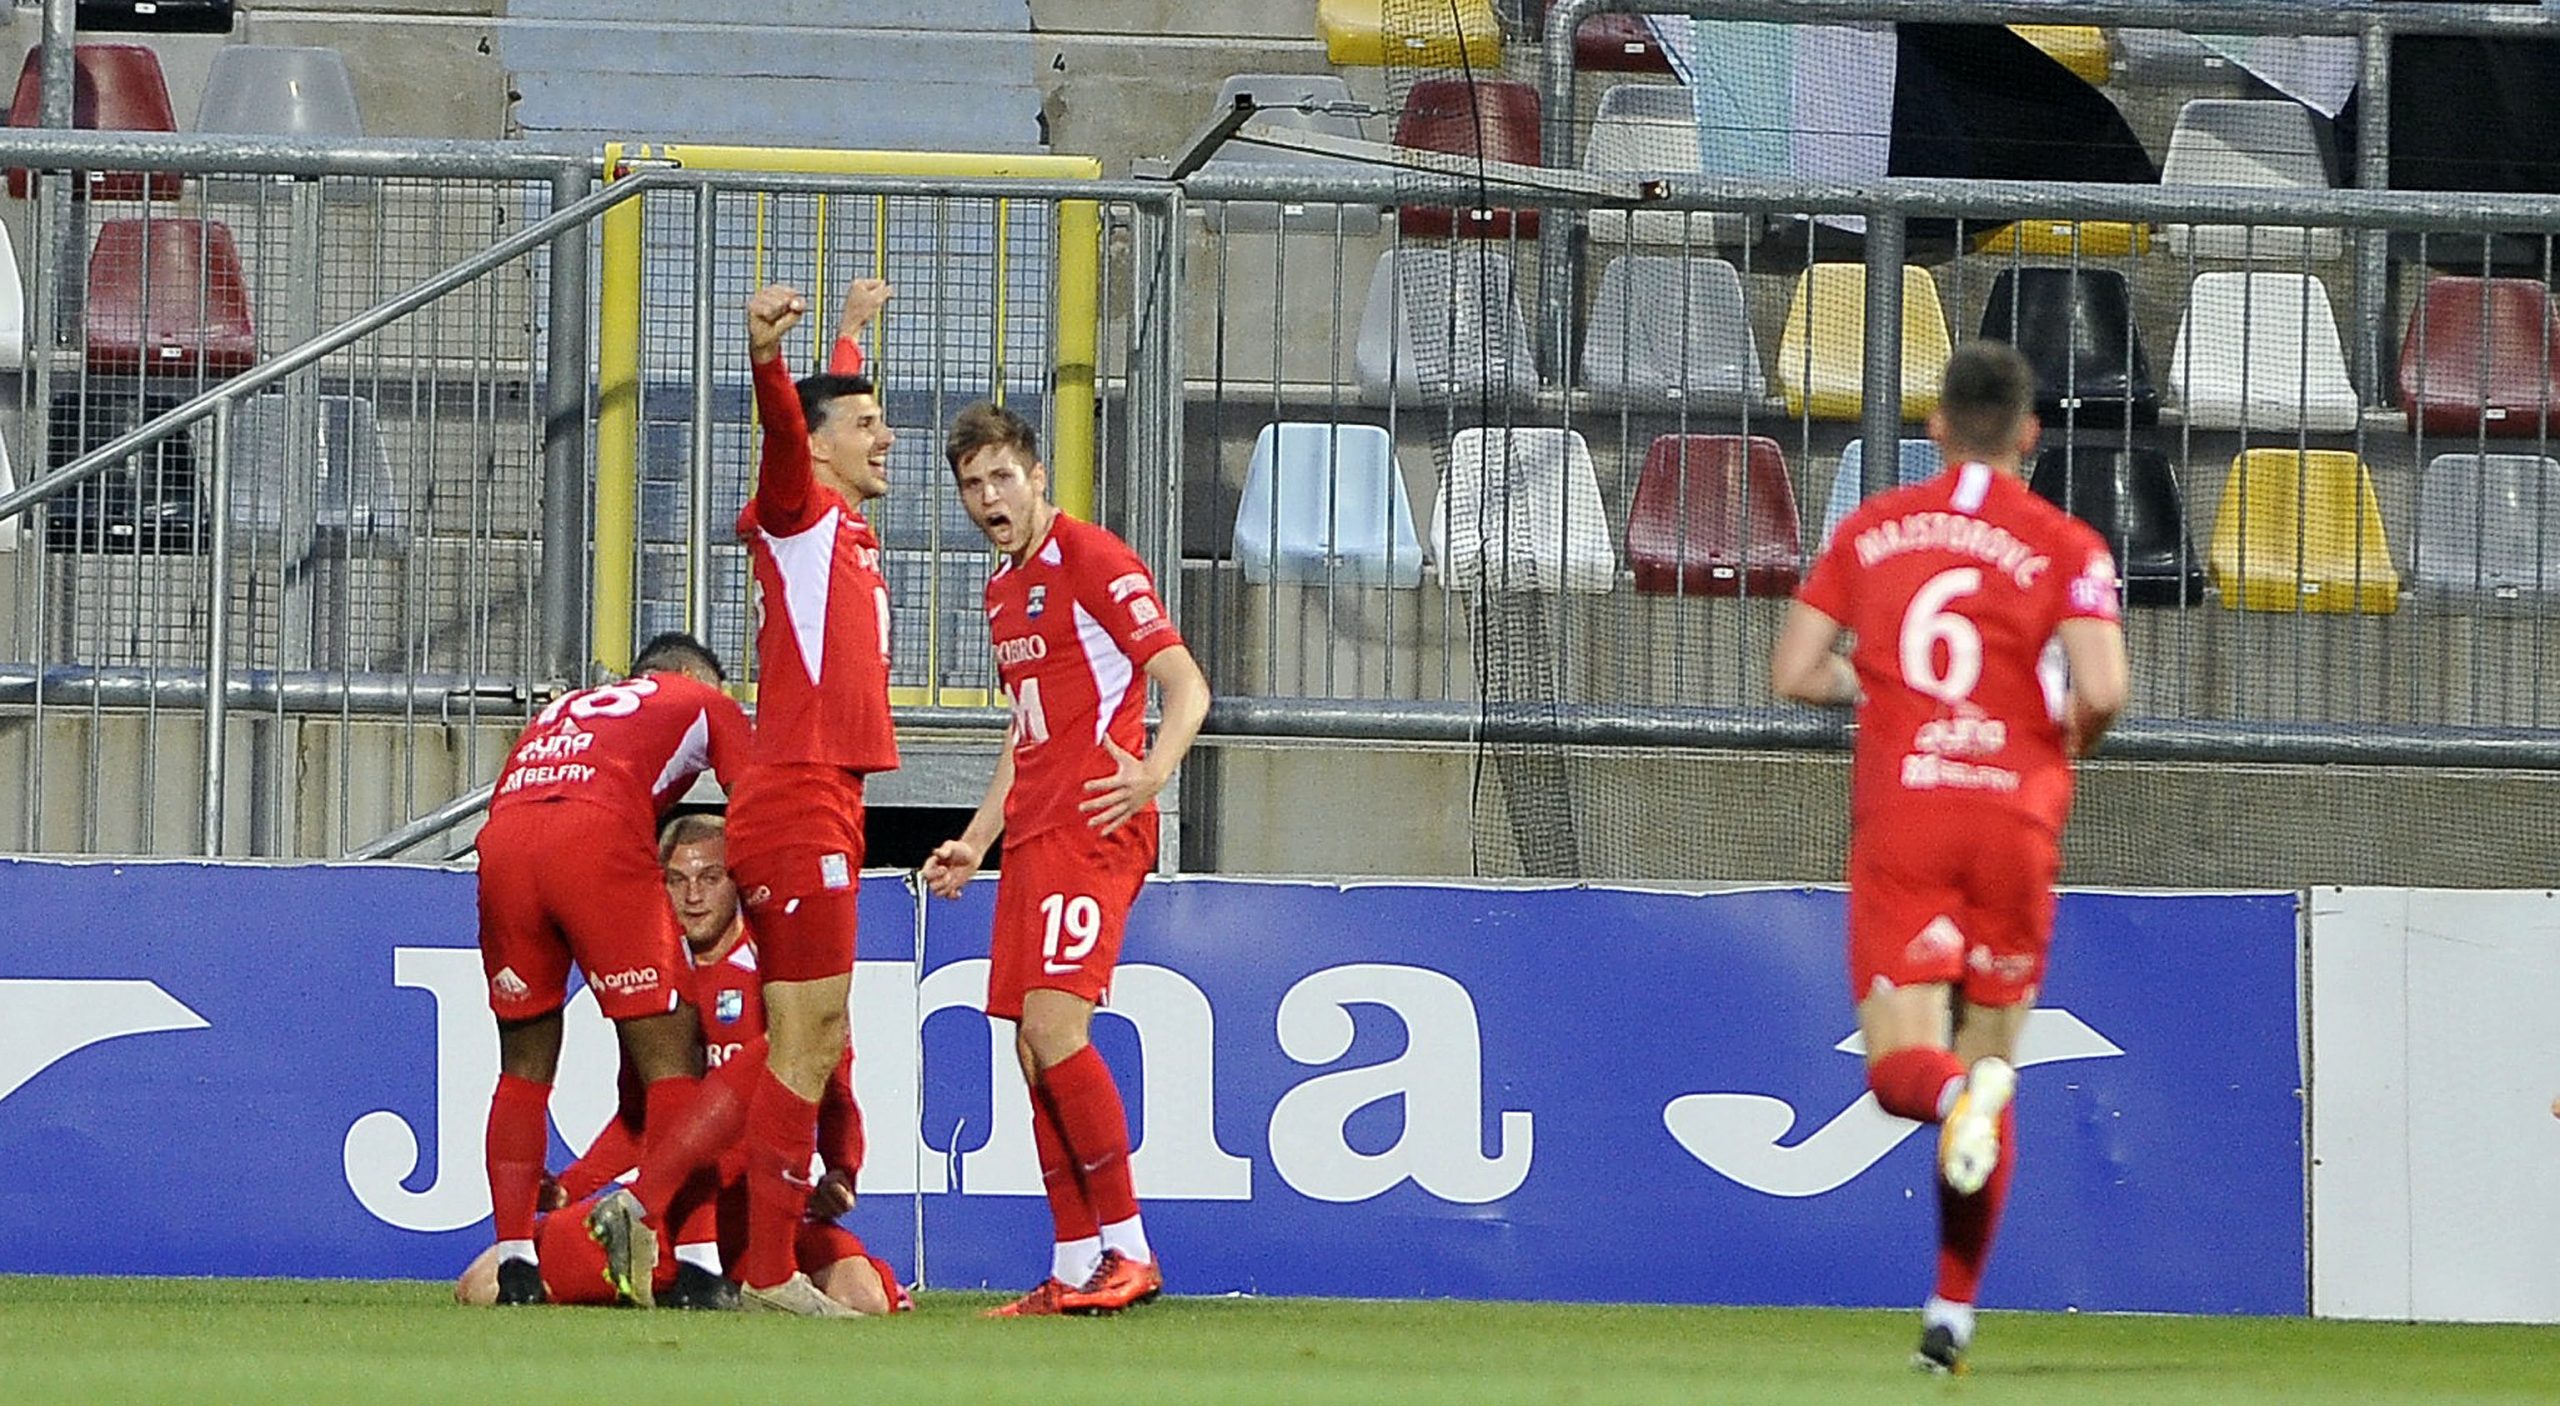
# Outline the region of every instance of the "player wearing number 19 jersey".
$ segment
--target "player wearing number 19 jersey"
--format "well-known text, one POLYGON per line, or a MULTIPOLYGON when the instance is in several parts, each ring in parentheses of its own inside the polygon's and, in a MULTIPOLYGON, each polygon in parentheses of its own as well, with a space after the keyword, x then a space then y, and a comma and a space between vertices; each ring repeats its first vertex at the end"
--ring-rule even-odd
POLYGON ((2030 492, 2021 471, 2038 435, 2031 371, 2007 345, 1976 342, 1952 357, 1930 428, 1952 466, 1934 480, 1872 497, 1843 522, 1802 586, 1771 663, 1775 690, 1803 702, 1858 705, 1849 868, 1849 967, 1875 1095, 1888 1113, 1940 1124, 1940 1265, 1915 1366, 1959 1371, 1972 1335, 1973 1305, 2013 1165, 2014 1048, 2045 971, 2061 832, 2071 804, 2071 757, 2086 752, 2122 708, 2126 689, 2116 573, 2106 544, 2091 528, 2030 492), (1843 630, 1856 635, 1848 660, 1832 651, 1843 630))
POLYGON ((1139 557, 1109 531, 1062 514, 1046 500, 1047 477, 1028 424, 1000 407, 981 403, 962 411, 945 446, 965 508, 1005 558, 986 588, 985 606, 999 673, 1014 703, 1012 731, 984 801, 962 836, 937 848, 923 872, 934 893, 956 898, 999 834, 1004 838, 986 1010, 1017 1025, 1017 1048, 1031 1097, 1035 1140, 1053 1218, 1052 1272, 1040 1285, 998 1315, 1114 1312, 1156 1295, 1163 1279, 1146 1239, 1129 1173, 1127 1120, 1111 1071, 1089 1039, 1092 1012, 1108 991, 1128 912, 1157 853, 1156 795, 1178 766, 1205 715, 1209 691, 1139 557), (1156 745, 1148 748, 1142 716, 1150 680, 1164 693, 1156 745))

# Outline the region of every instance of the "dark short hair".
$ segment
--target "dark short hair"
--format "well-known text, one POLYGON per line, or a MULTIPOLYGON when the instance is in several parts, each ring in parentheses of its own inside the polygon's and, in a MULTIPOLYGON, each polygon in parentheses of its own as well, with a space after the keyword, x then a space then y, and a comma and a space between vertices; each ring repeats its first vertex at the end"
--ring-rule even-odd
POLYGON ((1985 339, 1965 344, 1952 354, 1946 367, 1939 403, 1950 439, 1959 448, 1991 453, 2004 452, 2013 446, 2021 424, 2033 413, 2035 385, 2033 373, 2023 357, 2007 343, 1985 339))
POLYGON ((655 636, 644 645, 634 660, 632 671, 635 675, 657 672, 679 672, 691 667, 706 666, 715 679, 726 682, 725 669, 716 653, 691 635, 681 631, 669 631, 655 636))
POLYGON ((848 396, 877 396, 877 387, 868 377, 853 374, 819 373, 799 379, 795 385, 805 425, 813 431, 821 425, 834 401, 848 396))
POLYGON ((982 450, 992 448, 1012 448, 1028 462, 1039 462, 1036 431, 1023 417, 991 401, 981 400, 964 407, 955 419, 944 445, 945 458, 955 475, 966 459, 982 450))
POLYGON ((674 851, 682 845, 716 839, 725 840, 725 816, 704 810, 678 814, 664 826, 661 833, 658 854, 662 864, 671 859, 674 851))

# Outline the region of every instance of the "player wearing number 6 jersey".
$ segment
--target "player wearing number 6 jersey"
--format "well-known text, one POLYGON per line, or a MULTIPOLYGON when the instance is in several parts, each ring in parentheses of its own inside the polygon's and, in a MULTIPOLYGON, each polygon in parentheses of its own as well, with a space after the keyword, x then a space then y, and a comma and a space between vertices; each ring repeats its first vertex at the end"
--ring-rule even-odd
POLYGON ((1004 840, 986 1010, 1017 1025, 1017 1051, 1031 1097, 1035 1140, 1055 1229, 1051 1275, 997 1316, 1114 1312, 1155 1296, 1164 1281, 1146 1237, 1129 1175, 1127 1119, 1110 1070, 1088 1038, 1094 1009, 1108 992, 1128 911, 1157 855, 1157 795, 1178 767, 1207 712, 1209 690, 1139 558, 1113 533, 1060 512, 1046 500, 1047 478, 1030 426, 1010 412, 983 402, 960 413, 945 446, 967 512, 1004 557, 985 591, 985 606, 999 673, 1014 702, 1012 729, 986 796, 961 838, 939 845, 922 872, 933 893, 956 898, 1000 833, 1004 840), (1149 680, 1162 690, 1161 722, 1151 749, 1142 723, 1149 680))
POLYGON ((889 610, 878 544, 859 507, 885 493, 892 432, 873 386, 842 360, 854 336, 888 299, 888 285, 863 279, 848 288, 837 370, 793 382, 781 355, 783 339, 807 311, 798 291, 774 284, 750 296, 745 317, 756 402, 765 437, 757 488, 736 525, 750 552, 757 601, 757 717, 754 765, 730 791, 728 861, 758 943, 770 1037, 768 1064, 742 1109, 712 1085, 663 1143, 654 1136, 631 1194, 602 1198, 587 1220, 619 1283, 638 1297, 670 1208, 699 1194, 718 1153, 745 1131, 749 1228, 738 1269, 745 1307, 822 1317, 841 1313, 793 1264, 793 1239, 808 1199, 820 1093, 848 1047, 847 1000, 855 955, 857 882, 864 854, 863 778, 899 765, 888 703, 889 610))
POLYGON ((1849 969, 1873 1090, 1886 1112, 1940 1125, 1940 1255, 1915 1366, 1955 1372, 1971 1343, 1974 1301, 2014 1163, 2014 1050, 2045 970, 2062 831, 2072 798, 2071 757, 2085 754, 2125 705, 2127 676, 2114 563, 2093 529, 2029 492, 2021 470, 2039 435, 2030 369, 2009 346, 1982 341, 1955 353, 1929 426, 1952 467, 1932 481, 1871 497, 1843 522, 1801 588, 1776 646, 1771 677, 1779 695, 1813 704, 1858 706, 1849 866, 1849 969), (1856 637, 1847 660, 1833 650, 1844 629, 1856 637))

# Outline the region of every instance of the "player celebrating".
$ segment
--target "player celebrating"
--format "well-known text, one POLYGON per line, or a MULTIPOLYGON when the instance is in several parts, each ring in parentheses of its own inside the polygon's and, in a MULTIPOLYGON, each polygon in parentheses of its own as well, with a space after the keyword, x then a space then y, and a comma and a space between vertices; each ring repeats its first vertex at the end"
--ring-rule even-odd
POLYGON ((1137 556, 1111 532, 1068 516, 1046 501, 1047 477, 1031 426, 1002 407, 980 402, 960 413, 944 446, 967 511, 1004 558, 985 590, 985 607, 999 672, 1013 700, 1012 728, 985 798, 960 838, 940 844, 922 870, 929 888, 947 899, 960 893, 1000 834, 1007 841, 997 900, 986 1013, 1017 1023, 1017 1051, 1031 1096, 1035 1142, 1056 1232, 1049 1278, 994 1316, 1114 1312, 1154 1297, 1163 1285, 1130 1182, 1127 1120, 1111 1071, 1089 1040, 1094 1009, 1107 993, 1127 913, 1158 853, 1156 797, 1181 763, 1206 713, 1210 691, 1137 556), (1146 747, 1142 673, 1163 691, 1156 745, 1146 747))
POLYGON ((603 1013, 616 1022, 626 1061, 643 1085, 652 1127, 693 1101, 702 1059, 691 1015, 681 1009, 678 974, 684 969, 677 926, 659 879, 655 838, 659 818, 708 766, 728 780, 743 771, 750 735, 743 711, 717 687, 723 676, 717 657, 690 636, 668 633, 644 646, 629 680, 565 694, 545 708, 522 733, 496 785, 487 821, 477 838, 479 941, 499 1032, 501 1072, 489 1112, 485 1146, 497 1243, 498 1302, 539 1303, 543 1293, 533 1226, 547 1140, 547 1110, 562 1038, 561 1012, 571 962, 583 971, 603 1013))
POLYGON ((2030 368, 2009 346, 1980 341, 1953 355, 1929 429, 1952 467, 1929 482, 1872 497, 1846 519, 1807 577, 1784 624, 1771 667, 1777 693, 1809 704, 1858 707, 1849 865, 1849 970, 1874 1094, 1889 1114, 1942 1125, 1939 1147, 1940 1254, 1915 1367, 1959 1372, 1973 1335, 1973 1305, 2014 1165, 2013 1054, 2046 967, 2062 830, 2072 798, 2071 757, 2086 754, 2124 706, 2128 681, 2113 561, 2096 532, 2028 491, 2021 468, 2039 436, 2030 368), (1847 660, 1833 651, 1842 630, 1856 635, 1847 660))
MULTIPOLYGON (((856 886, 864 853, 863 777, 898 766, 887 693, 890 622, 878 544, 858 508, 886 491, 888 457, 894 438, 871 381, 830 371, 793 382, 781 356, 782 341, 807 311, 798 291, 772 284, 750 296, 745 313, 757 408, 766 435, 756 491, 737 521, 752 558, 757 600, 758 713, 753 766, 730 792, 729 859, 759 945, 770 1034, 770 1060, 742 1110, 717 1095, 684 1112, 677 1134, 652 1138, 632 1193, 602 1198, 588 1222, 626 1292, 646 1278, 655 1236, 669 1208, 744 1124, 748 1153, 749 1229, 739 1269, 746 1308, 838 1317, 845 1312, 792 1266, 792 1240, 808 1198, 820 1093, 849 1046, 847 1003, 856 942, 856 886)), ((887 301, 888 285, 864 279, 847 292, 845 341, 887 301)))

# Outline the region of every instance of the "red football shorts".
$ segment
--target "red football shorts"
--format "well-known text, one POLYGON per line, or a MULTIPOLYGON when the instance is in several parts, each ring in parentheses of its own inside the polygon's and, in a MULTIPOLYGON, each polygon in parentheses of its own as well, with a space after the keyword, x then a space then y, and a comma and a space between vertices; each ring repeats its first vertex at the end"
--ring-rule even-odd
POLYGON ((608 808, 568 800, 510 806, 494 813, 477 838, 479 938, 492 1009, 501 1021, 516 1021, 547 1015, 563 1007, 570 964, 580 967, 605 1016, 619 1021, 677 1010, 681 975, 688 971, 677 923, 656 856, 654 836, 608 808))
POLYGON ((1955 814, 1919 816, 1854 828, 1849 859, 1849 960, 1853 999, 1862 1000, 1884 985, 1957 984, 1969 1004, 2011 1006, 2030 998, 2044 976, 2061 858, 2054 837, 2034 821, 1997 807, 1980 806, 1955 814))
POLYGON ((766 981, 808 981, 850 974, 855 959, 859 876, 865 854, 862 774, 828 766, 778 765, 751 767, 729 794, 726 864, 738 888, 757 947, 759 969, 766 981))
POLYGON ((1153 816, 1133 820, 1106 837, 1081 824, 1063 825, 1019 842, 1006 841, 999 878, 986 1010, 992 1017, 1019 1020, 1026 991, 1055 988, 1099 1003, 1106 995, 1118 958, 1127 914, 1157 856, 1158 832, 1153 816))

